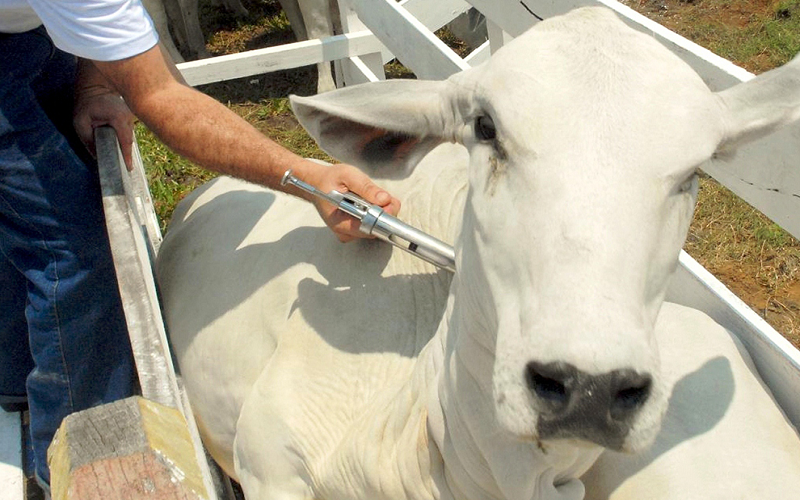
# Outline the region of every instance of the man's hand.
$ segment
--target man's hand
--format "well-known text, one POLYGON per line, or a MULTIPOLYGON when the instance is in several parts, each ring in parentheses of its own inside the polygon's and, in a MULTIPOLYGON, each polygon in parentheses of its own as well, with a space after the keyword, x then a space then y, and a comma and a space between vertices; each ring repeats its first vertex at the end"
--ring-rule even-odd
POLYGON ((125 164, 130 172, 133 168, 132 157, 133 129, 135 118, 119 94, 103 87, 96 86, 91 88, 81 90, 77 92, 75 106, 73 112, 73 125, 80 139, 92 154, 96 155, 94 140, 94 129, 99 126, 110 125, 115 129, 121 148, 125 164))
MULTIPOLYGON (((363 172, 352 166, 344 164, 325 166, 315 164, 309 169, 304 169, 307 173, 304 180, 325 193, 335 190, 342 193, 351 191, 371 203, 379 206, 391 215, 396 216, 400 208, 400 201, 378 186, 363 172)), ((334 232, 340 241, 345 242, 369 236, 359 231, 360 221, 344 213, 328 202, 315 197, 309 199, 314 205, 327 226, 334 232)))

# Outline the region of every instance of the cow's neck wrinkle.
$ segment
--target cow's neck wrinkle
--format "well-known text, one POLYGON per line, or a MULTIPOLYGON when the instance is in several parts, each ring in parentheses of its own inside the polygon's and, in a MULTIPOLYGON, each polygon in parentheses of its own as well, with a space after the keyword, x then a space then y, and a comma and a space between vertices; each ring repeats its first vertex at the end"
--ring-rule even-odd
POLYGON ((428 435, 430 454, 442 461, 438 479, 433 468, 434 480, 439 482, 440 498, 458 500, 579 500, 583 497, 582 488, 561 488, 562 484, 580 476, 600 454, 599 448, 581 449, 573 443, 559 442, 543 445, 521 441, 500 429, 494 414, 494 404, 491 379, 494 362, 491 334, 475 330, 486 323, 474 317, 475 307, 459 307, 458 286, 466 286, 456 277, 453 282, 447 313, 437 334, 441 351, 436 385, 431 387, 428 404, 428 435))
POLYGON ((320 469, 321 477, 315 488, 316 498, 337 498, 381 500, 392 500, 400 498, 430 499, 434 500, 440 498, 430 472, 439 467, 440 457, 429 449, 428 434, 428 402, 431 384, 435 384, 441 361, 441 347, 437 341, 441 336, 437 333, 421 352, 408 380, 390 394, 376 399, 351 426, 347 434, 320 469))
POLYGON ((457 276, 453 281, 445 312, 435 335, 420 353, 409 378, 390 394, 376 400, 350 428, 349 432, 319 471, 321 475, 315 489, 318 498, 359 498, 375 500, 405 498, 444 500, 577 500, 583 497, 557 491, 554 485, 583 472, 583 464, 576 465, 574 446, 551 444, 545 453, 534 444, 520 442, 502 434, 496 426, 490 384, 492 379, 470 365, 487 366, 485 356, 494 356, 479 339, 480 335, 466 329, 477 323, 466 314, 460 314, 456 305, 457 276), (523 473, 508 474, 508 467, 521 468, 523 473), (486 410, 486 414, 476 416, 476 409, 486 410))

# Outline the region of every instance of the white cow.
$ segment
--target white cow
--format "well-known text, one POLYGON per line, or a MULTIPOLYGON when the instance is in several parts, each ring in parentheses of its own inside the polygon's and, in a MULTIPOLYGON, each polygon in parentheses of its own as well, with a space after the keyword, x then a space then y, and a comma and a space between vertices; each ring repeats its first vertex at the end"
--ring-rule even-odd
MULTIPOLYGON (((706 320, 672 315, 658 320, 667 284, 686 234, 697 193, 696 169, 715 154, 797 119, 800 112, 800 61, 715 95, 688 66, 651 38, 629 29, 607 9, 583 9, 540 23, 495 54, 486 64, 441 81, 386 81, 293 100, 296 115, 322 147, 338 158, 365 168, 405 202, 401 218, 455 244, 458 271, 452 276, 377 241, 340 245, 307 203, 224 177, 195 192, 177 208, 159 255, 158 274, 172 344, 206 445, 225 470, 239 481, 249 499, 581 499, 585 491, 580 479, 605 449, 641 454, 657 438, 664 413, 691 416, 691 409, 673 408, 674 394, 698 363, 669 346, 674 331, 690 339, 706 320)), ((760 386, 741 382, 739 354, 729 349, 718 352, 736 374, 724 381, 771 409, 753 413, 752 426, 777 425, 774 435, 785 440, 786 469, 793 469, 775 485, 786 499, 800 489, 800 441, 760 386)))

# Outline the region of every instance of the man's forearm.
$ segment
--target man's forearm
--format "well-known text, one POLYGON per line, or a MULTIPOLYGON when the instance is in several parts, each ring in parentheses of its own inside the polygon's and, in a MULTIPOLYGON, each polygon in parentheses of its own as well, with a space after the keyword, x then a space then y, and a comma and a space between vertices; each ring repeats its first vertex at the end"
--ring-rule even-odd
MULTIPOLYGON (((95 64, 101 77, 121 93, 136 116, 177 153, 207 168, 278 189, 282 173, 289 168, 295 169, 299 176, 312 175, 316 167, 270 140, 222 104, 176 80, 169 63, 155 49, 127 60, 95 64)), ((95 77, 94 83, 102 81, 95 77)))
POLYGON ((297 177, 325 192, 334 190, 355 192, 371 203, 376 203, 392 215, 397 215, 401 202, 374 184, 369 177, 352 166, 340 165, 330 168, 324 168, 291 152, 272 141, 222 104, 190 87, 174 76, 175 68, 170 59, 164 56, 158 46, 145 52, 125 60, 109 62, 94 62, 95 66, 122 96, 135 115, 160 137, 163 142, 178 153, 207 168, 290 193, 313 202, 323 219, 342 241, 364 236, 359 230, 359 221, 340 212, 334 207, 314 199, 311 195, 292 186, 281 186, 280 182, 284 172, 291 168, 297 177))

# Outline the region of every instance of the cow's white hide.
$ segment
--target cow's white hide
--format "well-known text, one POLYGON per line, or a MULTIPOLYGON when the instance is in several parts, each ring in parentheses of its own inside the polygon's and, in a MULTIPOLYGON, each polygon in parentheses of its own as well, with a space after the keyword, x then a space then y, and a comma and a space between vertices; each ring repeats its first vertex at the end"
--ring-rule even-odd
POLYGON ((307 204, 239 182, 223 178, 190 196, 178 209, 159 253, 158 274, 171 339, 203 436, 213 454, 252 498, 382 499, 420 498, 579 499, 585 493, 579 479, 604 448, 640 452, 656 437, 676 377, 661 372, 655 328, 669 276, 675 268, 696 198, 696 168, 713 155, 797 118, 800 101, 798 61, 720 94, 712 94, 691 69, 652 39, 629 29, 606 9, 582 9, 560 18, 548 20, 501 49, 485 64, 441 82, 389 81, 292 100, 297 116, 324 149, 385 179, 381 183, 404 200, 403 219, 455 244, 458 270, 453 278, 377 241, 340 246, 307 204))
POLYGON ((666 302, 660 312, 656 330, 662 355, 662 373, 674 387, 662 428, 652 447, 638 454, 623 454, 606 451, 584 477, 587 492, 586 500, 692 500, 726 500, 735 498, 778 499, 797 497, 800 490, 800 439, 761 381, 747 351, 738 339, 702 312, 666 302))

